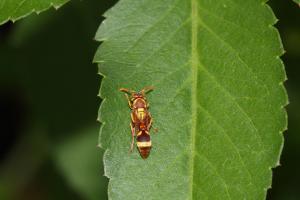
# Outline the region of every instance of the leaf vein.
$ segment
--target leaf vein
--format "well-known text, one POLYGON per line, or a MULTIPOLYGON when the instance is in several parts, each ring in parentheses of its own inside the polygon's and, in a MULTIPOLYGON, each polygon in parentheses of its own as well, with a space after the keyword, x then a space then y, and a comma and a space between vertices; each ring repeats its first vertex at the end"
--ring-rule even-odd
POLYGON ((230 200, 231 198, 228 188, 228 185, 226 181, 220 174, 211 162, 204 154, 200 154, 197 152, 196 151, 195 155, 201 157, 199 158, 203 158, 203 160, 205 160, 211 168, 220 179, 223 183, 225 187, 226 193, 226 194, 230 200))
POLYGON ((201 69, 206 72, 209 76, 224 93, 227 94, 227 95, 231 100, 237 107, 250 123, 250 124, 255 131, 256 138, 257 137, 258 137, 261 147, 264 148, 264 146, 262 138, 258 130, 253 121, 246 111, 241 106, 235 98, 223 85, 219 83, 218 79, 216 79, 216 77, 203 65, 199 62, 199 66, 201 66, 201 69))
POLYGON ((156 27, 155 25, 156 25, 168 17, 169 14, 173 12, 172 11, 176 8, 176 5, 180 2, 182 1, 178 0, 175 2, 174 2, 173 6, 168 9, 161 17, 146 29, 141 36, 136 39, 136 41, 132 42, 133 44, 126 49, 125 52, 128 52, 129 51, 136 46, 141 39, 148 33, 149 33, 150 30, 156 27))
POLYGON ((244 159, 243 159, 237 146, 232 140, 232 139, 227 132, 224 127, 220 125, 217 121, 207 109, 202 106, 203 105, 198 104, 199 108, 203 110, 207 115, 210 119, 212 119, 215 124, 221 129, 224 136, 227 137, 227 138, 232 145, 237 154, 239 158, 241 163, 246 171, 250 179, 251 184, 253 183, 253 179, 252 175, 249 170, 246 166, 244 159))
POLYGON ((236 49, 222 38, 222 37, 209 27, 206 23, 201 20, 198 22, 217 39, 221 42, 228 47, 229 50, 231 50, 237 58, 249 71, 256 80, 256 82, 261 83, 261 85, 265 88, 268 95, 270 94, 269 90, 266 84, 263 80, 259 79, 252 69, 240 55, 236 49))
POLYGON ((190 169, 190 193, 191 199, 193 199, 194 179, 195 157, 197 126, 197 100, 198 72, 199 59, 198 50, 198 18, 199 20, 198 13, 198 1, 196 0, 191 0, 191 16, 192 20, 191 31, 191 62, 192 60, 191 67, 192 86, 191 91, 191 111, 192 109, 191 117, 193 121, 192 125, 191 126, 191 148, 190 169))
POLYGON ((14 10, 12 14, 10 15, 12 16, 16 13, 21 6, 26 2, 26 0, 22 0, 14 10))
MULTIPOLYGON (((165 47, 165 46, 169 44, 169 43, 180 30, 189 22, 191 18, 187 18, 172 34, 171 33, 167 40, 163 43, 155 50, 148 56, 141 61, 132 66, 127 66, 128 70, 130 68, 134 70, 131 71, 135 71, 135 73, 131 73, 131 75, 126 77, 129 79, 133 77, 139 73, 134 69, 139 69, 138 68, 138 66, 140 66, 145 63, 158 53, 159 51, 160 50, 165 47)), ((144 75, 144 68, 142 72, 144 75)))

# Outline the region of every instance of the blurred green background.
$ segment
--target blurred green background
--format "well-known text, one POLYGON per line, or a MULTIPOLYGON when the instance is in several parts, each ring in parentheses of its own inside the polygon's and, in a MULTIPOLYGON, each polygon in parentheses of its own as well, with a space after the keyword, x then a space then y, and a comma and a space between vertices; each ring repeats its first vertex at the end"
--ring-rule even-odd
POLYGON ((99 124, 96 120, 100 100, 97 96, 100 84, 101 78, 97 73, 97 65, 92 63, 94 54, 99 44, 93 38, 100 23, 103 19, 102 13, 113 5, 115 1, 95 0, 87 0, 83 1, 75 0, 65 5, 59 10, 51 9, 39 15, 34 14, 14 24, 7 23, 0 27, 0 126, 1 134, 0 145, 1 149, 0 160, 0 199, 34 200, 41 199, 73 199, 92 200, 107 199, 107 179, 103 176, 102 151, 97 147, 99 124))
MULTIPOLYGON (((53 8, 39 15, 34 14, 14 24, 8 22, 0 27, 0 130, 1 134, 0 145, 0 199, 18 200, 63 199, 94 200, 107 199, 107 180, 103 175, 102 155, 103 151, 97 147, 99 125, 96 121, 100 100, 97 95, 101 79, 97 74, 97 64, 92 64, 93 56, 99 44, 93 40, 97 29, 103 19, 102 15, 105 10, 114 5, 116 1, 94 0, 75 0, 65 5, 57 11, 53 8)), ((279 20, 276 26, 279 30, 285 48, 287 52, 282 58, 285 64, 288 77, 286 84, 291 104, 287 107, 289 116, 289 129, 285 134, 285 144, 281 160, 281 166, 274 169, 273 188, 268 193, 268 199, 300 199, 300 151, 300 116, 300 73, 299 67, 300 59, 300 8, 290 0, 271 0, 270 4, 279 20)))

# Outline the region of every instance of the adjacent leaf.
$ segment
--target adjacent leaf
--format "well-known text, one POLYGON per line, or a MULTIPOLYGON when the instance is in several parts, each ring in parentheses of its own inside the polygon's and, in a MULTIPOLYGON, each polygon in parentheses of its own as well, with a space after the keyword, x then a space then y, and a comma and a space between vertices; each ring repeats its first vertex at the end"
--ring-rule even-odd
POLYGON ((57 9, 69 0, 1 0, 0 3, 0 24, 2 24, 9 20, 15 21, 32 13, 33 12, 39 13, 47 9, 52 6, 56 8, 57 9))
POLYGON ((104 77, 101 85, 100 96, 104 99, 99 112, 99 119, 103 124, 100 134, 100 145, 106 150, 104 155, 105 175, 110 178, 108 193, 110 199, 264 199, 271 182, 271 168, 277 166, 283 142, 282 131, 286 129, 286 114, 283 106, 287 104, 287 97, 282 83, 286 79, 283 65, 279 57, 283 51, 277 30, 272 25, 276 22, 276 18, 264 0, 258 1, 226 0, 215 1, 205 0, 177 1, 169 0, 122 0, 105 14, 106 19, 101 25, 96 35, 97 41, 103 41, 95 56, 95 62, 99 62, 100 72, 104 77), (137 90, 152 84, 156 89, 148 95, 155 126, 160 130, 157 134, 152 134, 153 147, 150 156, 147 160, 142 160, 136 149, 133 154, 128 154, 130 139, 130 112, 123 94, 117 90, 121 87, 131 88, 137 90))
POLYGON ((103 199, 105 194, 107 180, 103 175, 103 168, 99 170, 99 166, 102 166, 98 159, 103 156, 99 151, 95 144, 95 139, 97 131, 97 128, 93 127, 79 132, 80 133, 74 134, 73 138, 69 139, 60 144, 55 152, 54 157, 59 168, 70 184, 75 190, 79 194, 81 194, 84 199, 91 200, 103 199))
POLYGON ((300 7, 300 0, 292 0, 299 5, 300 7))

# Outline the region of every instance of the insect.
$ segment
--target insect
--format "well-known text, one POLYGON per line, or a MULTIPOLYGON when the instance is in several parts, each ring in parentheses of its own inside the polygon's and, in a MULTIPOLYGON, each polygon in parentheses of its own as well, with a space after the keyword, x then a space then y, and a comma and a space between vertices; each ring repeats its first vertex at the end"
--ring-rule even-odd
POLYGON ((134 138, 136 135, 136 143, 141 156, 145 160, 149 155, 152 145, 150 135, 150 130, 153 121, 150 112, 148 111, 149 105, 146 98, 145 94, 154 89, 151 85, 150 87, 146 87, 139 92, 134 91, 130 89, 122 88, 121 87, 120 91, 125 92, 125 95, 128 101, 129 106, 131 110, 131 120, 130 124, 132 140, 130 148, 130 152, 132 152, 134 147, 134 138))

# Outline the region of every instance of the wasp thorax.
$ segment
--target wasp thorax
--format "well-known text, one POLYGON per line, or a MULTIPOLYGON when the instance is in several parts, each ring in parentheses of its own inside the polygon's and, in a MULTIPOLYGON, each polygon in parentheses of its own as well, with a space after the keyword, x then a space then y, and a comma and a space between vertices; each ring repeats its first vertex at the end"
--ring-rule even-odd
POLYGON ((137 108, 146 108, 147 105, 144 99, 140 98, 136 99, 135 100, 133 103, 134 107, 137 108))
POLYGON ((138 119, 140 120, 144 120, 146 115, 144 108, 138 108, 136 114, 138 119))

